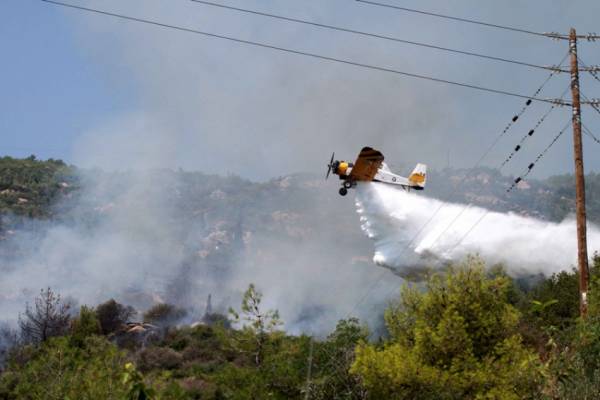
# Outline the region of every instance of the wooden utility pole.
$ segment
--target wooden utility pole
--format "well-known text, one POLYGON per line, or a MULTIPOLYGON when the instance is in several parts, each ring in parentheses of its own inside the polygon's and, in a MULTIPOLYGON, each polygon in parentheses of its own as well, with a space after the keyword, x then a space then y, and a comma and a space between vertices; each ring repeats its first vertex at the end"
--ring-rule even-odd
POLYGON ((578 262, 580 294, 580 313, 581 317, 585 318, 587 314, 588 303, 587 299, 588 285, 588 260, 587 249, 586 226, 585 189, 582 145, 580 96, 577 49, 577 37, 575 29, 571 27, 569 38, 569 44, 571 75, 572 106, 573 112, 572 118, 574 150, 576 194, 577 235, 578 251, 578 262))

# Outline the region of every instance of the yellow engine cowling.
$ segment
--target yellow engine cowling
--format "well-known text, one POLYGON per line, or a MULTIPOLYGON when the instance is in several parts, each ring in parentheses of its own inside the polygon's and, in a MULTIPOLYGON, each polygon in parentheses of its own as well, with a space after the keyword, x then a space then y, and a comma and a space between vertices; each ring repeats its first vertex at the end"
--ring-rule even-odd
POLYGON ((339 164, 337 171, 338 175, 342 176, 343 175, 347 175, 347 172, 349 165, 347 162, 341 161, 339 164))

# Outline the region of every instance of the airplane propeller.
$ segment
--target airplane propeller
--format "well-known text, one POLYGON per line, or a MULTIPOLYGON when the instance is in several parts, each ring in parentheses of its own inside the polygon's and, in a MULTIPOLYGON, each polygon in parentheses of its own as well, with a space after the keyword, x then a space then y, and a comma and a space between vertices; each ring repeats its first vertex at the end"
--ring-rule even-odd
POLYGON ((328 168, 326 176, 326 180, 327 180, 334 166, 333 164, 334 160, 335 153, 333 151, 330 162, 327 166, 328 168))

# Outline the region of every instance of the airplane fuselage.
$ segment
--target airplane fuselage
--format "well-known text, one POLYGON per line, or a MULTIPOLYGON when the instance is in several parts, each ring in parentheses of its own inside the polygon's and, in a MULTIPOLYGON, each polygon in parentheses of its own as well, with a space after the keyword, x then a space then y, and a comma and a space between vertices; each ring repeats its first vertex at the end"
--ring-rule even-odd
MULTIPOLYGON (((418 190, 422 190, 422 187, 412 185, 408 178, 392 173, 384 162, 378 170, 372 180, 374 182, 378 182, 407 187, 412 187, 418 190)), ((334 168, 333 173, 339 176, 339 180, 350 181, 352 185, 346 185, 348 188, 356 186, 356 181, 353 181, 351 172, 354 164, 343 161, 336 161, 334 164, 334 168)))
POLYGON ((329 163, 326 179, 332 171, 336 175, 343 181, 342 186, 339 192, 342 196, 346 195, 348 190, 356 186, 358 182, 379 182, 387 184, 399 186, 407 190, 413 188, 417 190, 422 190, 425 186, 427 165, 422 164, 418 164, 408 178, 393 173, 384 162, 384 157, 382 153, 369 147, 364 147, 361 151, 355 164, 341 160, 334 160, 335 153, 333 154, 329 163))

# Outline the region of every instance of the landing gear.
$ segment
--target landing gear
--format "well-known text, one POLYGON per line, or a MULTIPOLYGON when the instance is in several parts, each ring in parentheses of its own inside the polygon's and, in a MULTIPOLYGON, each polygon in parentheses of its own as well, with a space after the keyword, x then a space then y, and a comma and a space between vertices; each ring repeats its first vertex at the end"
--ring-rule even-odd
POLYGON ((348 192, 347 188, 345 187, 343 187, 339 189, 339 193, 341 196, 345 196, 348 192))
POLYGON ((350 189, 353 185, 353 183, 349 181, 345 181, 344 183, 343 181, 343 187, 346 189, 350 189))

